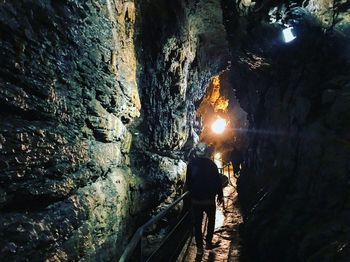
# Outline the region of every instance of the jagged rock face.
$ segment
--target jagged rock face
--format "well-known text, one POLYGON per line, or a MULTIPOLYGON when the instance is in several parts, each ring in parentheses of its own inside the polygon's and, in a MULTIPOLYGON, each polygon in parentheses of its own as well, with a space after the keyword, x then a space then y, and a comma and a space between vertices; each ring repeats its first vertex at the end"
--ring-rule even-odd
POLYGON ((205 87, 211 76, 223 69, 227 65, 228 52, 220 5, 220 1, 137 1, 106 0, 81 2, 73 0, 58 3, 54 1, 8 1, 0 4, 0 56, 2 63, 0 70, 0 150, 0 210, 0 258, 7 261, 72 261, 82 259, 90 261, 106 261, 118 258, 135 226, 135 220, 140 211, 150 207, 149 201, 164 199, 177 190, 186 168, 185 163, 177 157, 165 157, 171 150, 182 150, 189 136, 195 111, 195 102, 202 97, 205 87), (135 122, 141 111, 142 117, 135 122))
POLYGON ((55 1, 9 1, 0 4, 1 59, 0 80, 0 112, 0 164, 1 168, 0 191, 0 256, 2 261, 71 261, 83 258, 90 260, 107 260, 121 252, 115 247, 124 243, 128 239, 121 236, 130 234, 132 222, 127 219, 142 206, 135 204, 141 182, 130 170, 128 156, 132 137, 127 125, 139 114, 140 104, 136 82, 136 64, 134 40, 135 7, 133 1, 101 1, 67 1, 59 3, 55 1))
POLYGON ((248 149, 246 153, 245 164, 238 182, 239 196, 245 218, 244 235, 245 245, 253 261, 347 261, 350 255, 349 242, 350 227, 348 223, 350 216, 349 160, 350 102, 349 104, 350 77, 349 37, 331 30, 325 30, 317 21, 318 17, 311 14, 305 9, 299 8, 298 18, 294 23, 298 37, 292 43, 286 44, 281 39, 281 26, 256 18, 264 16, 258 13, 240 17, 237 21, 229 10, 225 13, 231 22, 227 24, 233 46, 241 48, 235 50, 232 80, 237 88, 237 94, 241 105, 247 113, 250 125, 248 149), (234 33, 239 36, 235 40, 234 33))
MULTIPOLYGON (((333 14, 323 12, 329 1, 312 1, 295 16, 299 36, 293 44, 286 45, 279 41, 280 25, 266 22, 267 13, 282 12, 283 8, 272 11, 275 1, 263 1, 259 7, 251 1, 239 1, 239 10, 234 14, 233 1, 222 0, 226 19, 222 18, 221 1, 113 0, 80 2, 73 0, 62 3, 39 1, 8 1, 0 4, 0 56, 2 63, 0 70, 0 168, 0 257, 7 261, 72 261, 81 259, 91 261, 106 261, 118 258, 132 231, 140 211, 150 207, 149 201, 174 197, 186 168, 185 162, 170 152, 185 151, 193 129, 195 110, 210 78, 225 68, 229 59, 228 46, 233 50, 231 85, 236 88, 240 104, 247 112, 251 130, 245 165, 239 183, 239 193, 245 217, 245 242, 254 259, 269 260, 340 260, 349 256, 349 144, 349 46, 344 37, 332 33, 332 28, 348 33, 348 24, 313 23, 333 14), (223 20, 229 33, 230 45, 227 44, 223 20), (314 12, 315 16, 308 15, 308 10, 314 12)), ((345 1, 339 1, 342 9, 347 7, 345 1)), ((339 17, 347 19, 347 15, 340 11, 339 17)))
POLYGON ((338 0, 332 1, 334 0, 311 0, 306 3, 305 8, 315 16, 322 25, 322 27, 328 29, 333 27, 345 34, 349 34, 350 26, 350 14, 348 11, 350 5, 347 0, 338 0))
POLYGON ((153 150, 169 151, 182 149, 190 134, 193 124, 195 109, 195 102, 201 99, 210 78, 228 65, 228 51, 222 17, 220 1, 172 1, 158 0, 156 1, 141 1, 140 9, 142 13, 141 29, 145 34, 142 40, 140 56, 144 62, 140 72, 140 85, 142 100, 142 106, 143 118, 142 129, 145 139, 145 144, 153 150))

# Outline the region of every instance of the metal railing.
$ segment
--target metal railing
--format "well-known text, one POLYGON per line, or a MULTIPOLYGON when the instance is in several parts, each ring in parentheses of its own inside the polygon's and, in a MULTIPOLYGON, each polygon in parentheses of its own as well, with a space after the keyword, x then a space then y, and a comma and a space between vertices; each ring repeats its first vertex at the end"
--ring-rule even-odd
MULTIPOLYGON (((144 261, 143 255, 143 251, 142 238, 146 229, 156 223, 161 219, 181 201, 187 196, 189 195, 189 191, 187 191, 178 198, 171 204, 143 225, 137 229, 128 245, 127 246, 119 260, 119 262, 126 262, 130 260, 134 254, 137 248, 139 248, 140 261, 144 261)), ((226 163, 222 161, 223 166, 220 168, 218 170, 220 174, 224 175, 226 169, 227 170, 228 178, 228 182, 231 186, 235 186, 231 182, 231 177, 230 179, 231 172, 231 168, 232 164, 230 162, 226 163)), ((183 216, 179 223, 183 220, 185 216, 183 216)), ((172 231, 176 230, 174 228, 172 231)), ((168 238, 168 236, 165 237, 168 238)), ((234 176, 234 172, 233 173, 234 176)))
POLYGON ((227 173, 230 177, 230 172, 231 164, 229 161, 228 163, 222 162, 223 164, 224 165, 220 168, 219 169, 218 167, 219 173, 224 174, 225 170, 226 169, 227 169, 227 173))
MULTIPOLYGON (((232 186, 234 187, 234 186, 231 181, 231 170, 232 164, 230 162, 226 162, 222 161, 223 166, 220 168, 218 168, 219 173, 223 175, 225 174, 225 170, 227 170, 228 179, 228 183, 232 186)), ((235 171, 232 171, 232 175, 235 175, 234 172, 235 171)))
POLYGON ((140 260, 143 261, 143 255, 142 238, 146 229, 151 226, 158 222, 161 219, 172 209, 181 201, 184 200, 185 197, 189 195, 189 192, 187 191, 178 198, 171 204, 168 206, 154 217, 137 229, 128 245, 127 246, 119 260, 119 262, 124 262, 129 261, 129 260, 135 251, 138 245, 139 243, 140 245, 140 260))

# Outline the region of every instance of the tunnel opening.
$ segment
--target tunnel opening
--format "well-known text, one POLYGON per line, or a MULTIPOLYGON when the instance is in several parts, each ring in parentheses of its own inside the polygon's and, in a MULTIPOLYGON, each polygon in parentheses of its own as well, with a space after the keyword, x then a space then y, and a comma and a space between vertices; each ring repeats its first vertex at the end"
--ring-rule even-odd
POLYGON ((234 158, 234 154, 243 154, 247 146, 247 142, 246 131, 249 125, 246 112, 241 107, 235 93, 235 89, 231 81, 232 73, 229 68, 219 74, 212 77, 208 83, 204 94, 196 110, 196 124, 195 129, 199 136, 199 141, 210 146, 212 153, 211 157, 216 161, 218 167, 222 167, 223 163, 230 163, 234 165, 234 169, 238 169, 239 162, 243 162, 243 158, 238 162, 234 158))

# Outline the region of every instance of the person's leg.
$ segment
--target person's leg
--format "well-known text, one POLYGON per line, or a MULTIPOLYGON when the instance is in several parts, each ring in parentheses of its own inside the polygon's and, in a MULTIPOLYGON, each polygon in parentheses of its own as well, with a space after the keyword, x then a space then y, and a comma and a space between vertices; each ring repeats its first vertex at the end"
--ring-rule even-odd
POLYGON ((203 244, 202 227, 203 214, 203 210, 200 206, 196 205, 193 205, 192 211, 193 213, 194 229, 195 239, 197 247, 198 248, 203 248, 203 244))
POLYGON ((215 225, 215 217, 216 209, 215 205, 211 206, 208 206, 205 211, 207 211, 206 212, 208 219, 207 233, 206 237, 207 247, 210 248, 212 241, 215 225))

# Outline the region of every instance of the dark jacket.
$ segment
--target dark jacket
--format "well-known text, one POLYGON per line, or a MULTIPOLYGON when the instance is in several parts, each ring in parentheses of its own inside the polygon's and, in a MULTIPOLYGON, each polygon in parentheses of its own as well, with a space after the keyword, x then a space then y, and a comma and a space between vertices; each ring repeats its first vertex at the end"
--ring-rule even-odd
POLYGON ((220 199, 223 196, 221 179, 216 165, 213 161, 208 158, 199 157, 190 161, 187 168, 186 179, 186 184, 185 184, 191 195, 191 198, 197 200, 215 200, 215 196, 218 195, 220 199))

